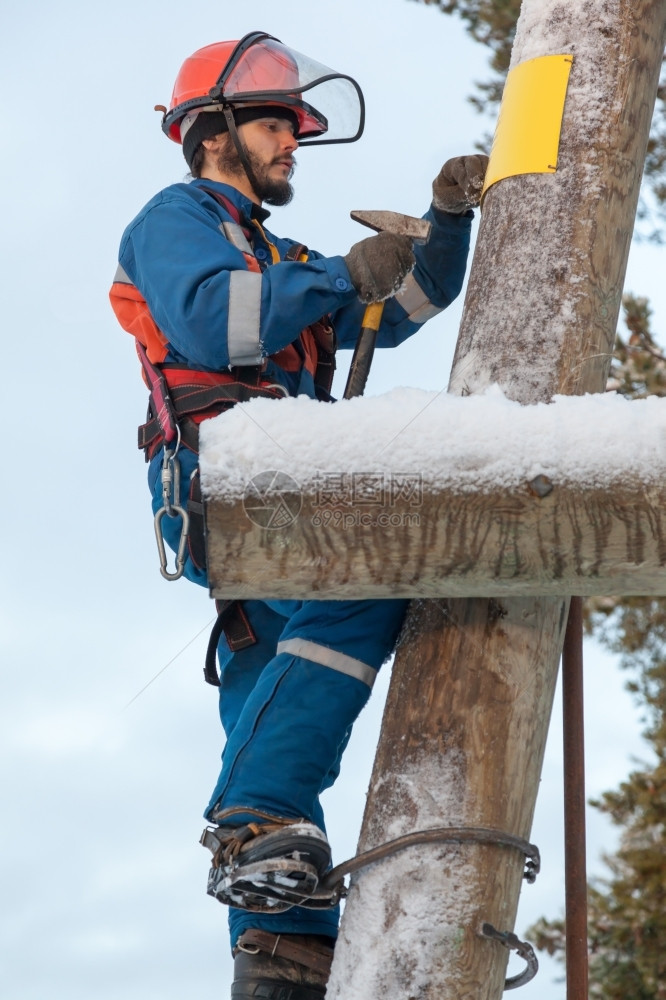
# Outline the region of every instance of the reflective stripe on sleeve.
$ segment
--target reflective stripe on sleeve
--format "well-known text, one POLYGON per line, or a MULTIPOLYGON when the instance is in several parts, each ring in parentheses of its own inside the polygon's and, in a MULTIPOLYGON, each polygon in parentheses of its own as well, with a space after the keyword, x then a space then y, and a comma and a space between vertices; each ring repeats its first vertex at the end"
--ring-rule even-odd
POLYGON ((368 665, 357 659, 332 649, 302 638, 296 637, 277 643, 277 653, 289 653, 355 678, 372 688, 378 672, 368 665))
POLYGON ((113 280, 115 284, 115 282, 132 285, 133 283, 123 268, 119 263, 113 280))
POLYGON ((260 344, 260 322, 262 279, 261 274, 242 270, 235 270, 230 273, 229 284, 228 333, 228 349, 230 366, 259 365, 262 360, 260 344))
POLYGON ((405 280, 399 292, 395 295, 395 299, 407 313, 410 321, 422 324, 444 310, 442 308, 434 306, 430 301, 412 274, 410 273, 405 280))
POLYGON ((252 249, 248 241, 242 228, 238 223, 225 221, 219 227, 222 231, 228 241, 237 249, 244 253, 252 254, 252 249))

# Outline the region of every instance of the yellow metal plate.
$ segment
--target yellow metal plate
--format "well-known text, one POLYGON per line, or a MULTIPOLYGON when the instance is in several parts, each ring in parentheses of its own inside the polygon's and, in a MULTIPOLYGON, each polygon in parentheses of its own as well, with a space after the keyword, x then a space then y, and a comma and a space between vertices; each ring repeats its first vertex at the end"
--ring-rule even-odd
POLYGON ((512 69, 507 78, 482 195, 494 184, 506 177, 530 173, 552 173, 556 172, 563 114, 568 82, 573 60, 572 54, 560 54, 540 57, 523 62, 512 69))

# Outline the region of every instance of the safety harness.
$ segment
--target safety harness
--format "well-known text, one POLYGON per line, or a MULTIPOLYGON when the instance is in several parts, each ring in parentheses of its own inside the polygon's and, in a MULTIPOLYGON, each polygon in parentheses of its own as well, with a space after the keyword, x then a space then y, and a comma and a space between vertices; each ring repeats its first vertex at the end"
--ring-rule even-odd
MULTIPOLYGON (((144 381, 150 392, 147 419, 138 429, 138 444, 148 462, 163 448, 162 473, 163 506, 155 515, 155 529, 162 575, 171 581, 182 576, 187 552, 195 567, 206 570, 204 513, 198 466, 191 478, 186 506, 181 506, 179 448, 183 446, 199 455, 199 423, 223 412, 237 403, 256 398, 279 398, 290 395, 285 387, 266 376, 265 365, 232 367, 226 372, 201 371, 184 365, 165 362, 169 342, 152 318, 146 301, 120 265, 110 293, 111 304, 122 327, 134 337, 144 381), (181 518, 181 533, 174 572, 169 572, 160 521, 166 516, 181 518)), ((335 368, 335 333, 328 316, 302 330, 297 340, 270 358, 286 371, 298 371, 305 367, 312 375, 317 396, 321 400, 329 400, 335 368)), ((220 686, 214 656, 223 631, 231 651, 236 652, 257 642, 241 600, 216 601, 218 616, 210 637, 204 673, 207 683, 220 686)), ((209 188, 202 188, 224 208, 234 221, 221 223, 220 231, 242 253, 248 270, 259 274, 263 269, 249 242, 251 232, 243 227, 238 209, 227 197, 209 188)), ((285 260, 308 260, 308 247, 296 243, 286 254, 285 260)), ((273 264, 280 260, 279 251, 267 238, 259 223, 252 220, 270 248, 273 264)))

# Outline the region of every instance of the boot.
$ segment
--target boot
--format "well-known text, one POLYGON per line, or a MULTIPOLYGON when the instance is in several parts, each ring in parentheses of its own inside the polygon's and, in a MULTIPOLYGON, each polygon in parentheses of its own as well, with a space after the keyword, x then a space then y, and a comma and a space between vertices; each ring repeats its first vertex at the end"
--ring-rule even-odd
POLYGON ((240 827, 219 826, 205 829, 200 842, 213 853, 213 864, 209 874, 207 892, 222 903, 255 912, 280 913, 295 905, 334 906, 339 898, 339 893, 325 892, 321 901, 316 897, 319 880, 330 865, 330 847, 324 833, 313 824, 302 820, 286 820, 275 817, 278 822, 250 823, 240 827))
POLYGON ((315 935, 277 935, 259 929, 248 929, 242 934, 234 951, 234 979, 231 990, 231 1000, 324 1000, 333 954, 333 939, 315 935))

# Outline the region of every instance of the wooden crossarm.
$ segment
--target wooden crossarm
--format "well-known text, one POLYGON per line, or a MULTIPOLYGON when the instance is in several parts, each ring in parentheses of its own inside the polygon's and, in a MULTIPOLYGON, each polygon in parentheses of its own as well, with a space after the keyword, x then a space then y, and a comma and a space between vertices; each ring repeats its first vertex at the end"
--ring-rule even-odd
POLYGON ((377 504, 318 506, 322 498, 314 493, 280 493, 283 527, 261 527, 257 520, 270 518, 270 513, 245 508, 242 501, 211 500, 206 506, 211 594, 218 598, 346 598, 512 596, 537 595, 666 595, 666 487, 626 483, 601 490, 536 482, 508 491, 457 493, 449 490, 377 504))

